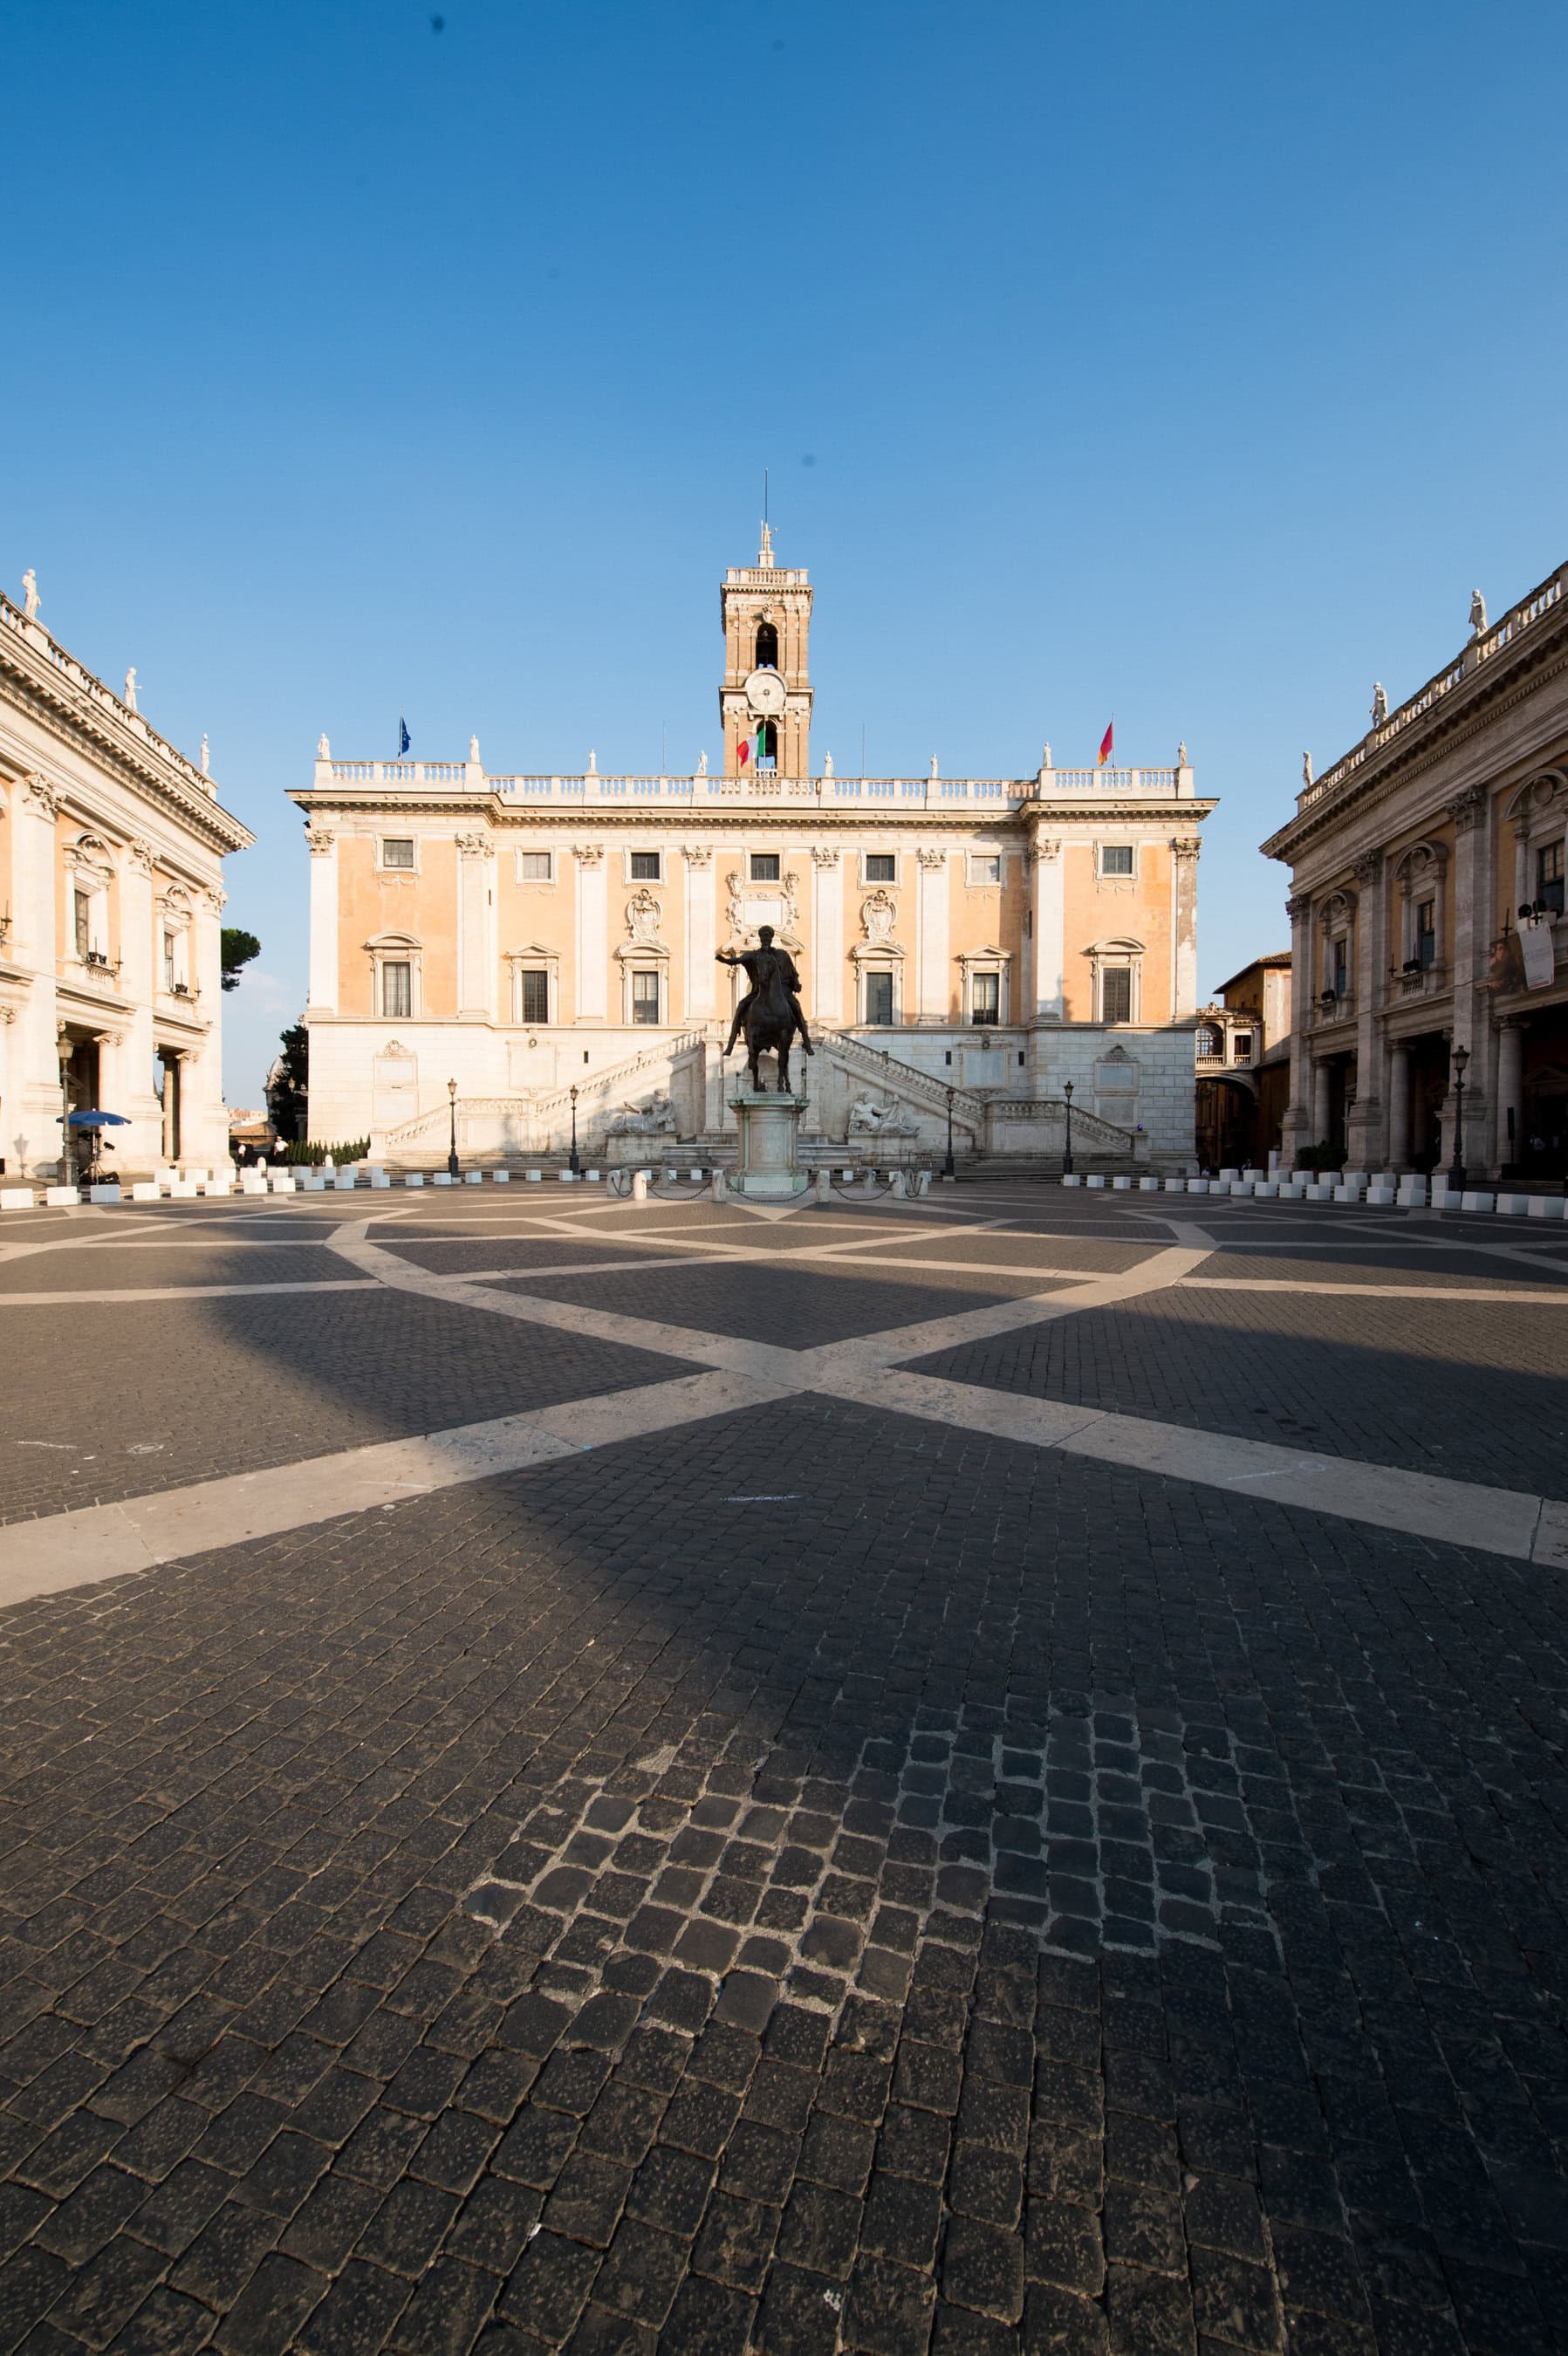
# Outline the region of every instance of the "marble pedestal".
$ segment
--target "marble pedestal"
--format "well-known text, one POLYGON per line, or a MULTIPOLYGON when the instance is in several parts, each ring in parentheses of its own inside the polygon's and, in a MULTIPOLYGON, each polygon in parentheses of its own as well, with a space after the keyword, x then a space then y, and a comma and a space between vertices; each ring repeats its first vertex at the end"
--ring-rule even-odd
POLYGON ((729 1100, 737 1123, 739 1151, 736 1170, 730 1181, 731 1191, 743 1197, 762 1200, 791 1199, 807 1193, 811 1181, 798 1164, 798 1132, 808 1105, 805 1098, 774 1093, 753 1094, 748 1091, 729 1100))

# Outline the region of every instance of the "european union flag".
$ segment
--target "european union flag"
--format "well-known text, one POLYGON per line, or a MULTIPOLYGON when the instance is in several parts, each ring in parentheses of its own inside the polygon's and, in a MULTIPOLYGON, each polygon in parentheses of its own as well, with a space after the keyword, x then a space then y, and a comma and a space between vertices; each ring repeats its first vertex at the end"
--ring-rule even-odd
POLYGON ((406 755, 411 747, 411 738, 403 716, 400 712, 399 730, 399 746, 398 751, 400 758, 406 755))

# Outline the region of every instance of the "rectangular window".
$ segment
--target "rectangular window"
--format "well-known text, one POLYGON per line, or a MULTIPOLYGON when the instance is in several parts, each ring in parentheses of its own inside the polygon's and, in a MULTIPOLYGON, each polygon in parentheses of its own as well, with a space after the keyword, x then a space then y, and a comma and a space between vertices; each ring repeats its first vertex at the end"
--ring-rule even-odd
POLYGON ((1348 941, 1342 937, 1332 944, 1331 987, 1337 998, 1346 995, 1348 981, 1348 941))
POLYGON ((415 864, 414 841, 413 838, 388 838, 381 841, 381 862, 383 868, 403 871, 413 871, 415 864))
POLYGON ((412 963, 405 960, 385 961, 381 967, 381 1013, 385 1019, 409 1019, 412 1014, 412 963))
POLYGON ((634 971, 632 978, 632 1022, 637 1024, 657 1024, 660 1021, 660 977, 657 969, 634 971))
POLYGON ((659 881, 661 875, 661 854, 656 851, 633 851, 629 855, 629 872, 631 881, 659 881))
POLYGON ((1418 905, 1416 912, 1416 955, 1418 962, 1423 969, 1430 969, 1435 961, 1435 902, 1430 899, 1418 905))
POLYGON ((549 1021, 549 976, 546 969, 523 969, 521 974, 521 1020, 526 1023, 547 1024, 549 1021))
POLYGON ((1558 841, 1538 850, 1536 861, 1537 879, 1536 898, 1558 914, 1563 913, 1565 903, 1563 843, 1558 841))
POLYGON ((522 851, 519 853, 518 865, 519 881, 525 883, 550 883, 553 880, 553 853, 545 851, 522 851))
POLYGON ((975 1025, 994 1026, 1000 1019, 1000 974, 981 972, 972 976, 972 1023, 975 1025))
POLYGON ((865 862, 865 879, 868 884, 893 883, 897 881, 897 859, 894 853, 866 853, 865 862))
POLYGON ((1132 1018, 1132 974, 1129 968, 1106 968, 1101 976, 1101 1021, 1107 1023, 1128 1023, 1132 1018))
POLYGON ((989 855, 972 854, 970 860, 970 883, 978 885, 999 885, 1002 882, 1002 860, 1000 854, 989 855))
POLYGON ((865 1020, 868 1025, 890 1026, 894 1022, 893 979, 891 972, 869 972, 865 978, 865 1020))
POLYGON ((1133 876, 1134 870, 1134 846, 1129 845, 1102 845, 1101 851, 1101 873, 1105 876, 1133 876))
POLYGON ((777 882, 780 876, 780 858, 779 853, 752 853, 750 859, 749 866, 750 879, 754 882, 777 882))
POLYGON ((77 957, 85 962, 91 945, 91 897, 87 892, 79 889, 74 892, 74 938, 77 957))
POLYGON ((1233 1036, 1232 1048, 1232 1060, 1238 1064, 1251 1063, 1252 1053, 1252 1035, 1249 1033, 1238 1033, 1233 1036))
POLYGON ((166 991, 173 991, 177 977, 175 935, 166 931, 162 935, 162 953, 163 986, 166 991))

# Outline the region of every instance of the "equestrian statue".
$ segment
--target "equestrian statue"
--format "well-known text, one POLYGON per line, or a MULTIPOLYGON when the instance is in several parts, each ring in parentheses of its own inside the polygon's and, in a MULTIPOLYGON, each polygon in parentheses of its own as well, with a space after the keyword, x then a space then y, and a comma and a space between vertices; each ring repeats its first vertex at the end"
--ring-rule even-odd
POLYGON ((764 1093, 757 1066, 759 1054, 771 1049, 778 1055, 779 1093, 791 1094, 788 1058, 793 1039, 799 1034, 807 1057, 814 1053, 800 1000, 800 979, 791 958, 784 949, 773 948, 774 927, 765 925, 758 927, 758 948, 750 951, 717 950, 716 961, 746 969, 750 986, 736 1006, 724 1055, 728 1056, 744 1031, 751 1091, 764 1093))

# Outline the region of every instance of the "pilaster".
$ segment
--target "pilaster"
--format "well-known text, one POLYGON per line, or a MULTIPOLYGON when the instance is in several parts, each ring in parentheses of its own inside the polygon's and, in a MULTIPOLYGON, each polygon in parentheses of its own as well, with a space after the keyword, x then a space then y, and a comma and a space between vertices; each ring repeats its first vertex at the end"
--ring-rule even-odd
POLYGON ((607 1017, 607 889, 604 844, 575 844, 575 1019, 603 1023, 607 1017))
POLYGON ((685 984, 683 1017, 690 1025, 712 1020, 714 1012, 715 948, 713 851, 709 845, 688 845, 682 850, 685 864, 685 984))
POLYGON ((1197 873, 1202 839, 1195 835, 1172 839, 1172 923, 1173 961, 1171 1020, 1180 1021, 1196 1015, 1198 1006, 1197 935, 1197 873))
POLYGON ((1376 851, 1356 862, 1353 870, 1358 884, 1356 997, 1357 1026, 1357 1093, 1347 1119, 1347 1162, 1357 1168, 1375 1169, 1385 1166, 1385 1107, 1382 1099, 1381 1000, 1388 961, 1384 856, 1376 851))
POLYGON ((1282 1161, 1286 1169, 1294 1167, 1298 1147, 1316 1141, 1311 1135, 1311 1056, 1306 1027, 1309 1017, 1312 972, 1312 902, 1309 894, 1298 894, 1285 903, 1292 931, 1292 1024, 1290 1046, 1289 1101, 1282 1119, 1282 1161))
POLYGON ((812 977, 809 1017, 834 1025, 843 1020, 843 932, 840 848, 821 845, 812 847, 812 977))
POLYGON ((922 848, 917 851, 917 1021, 934 1024, 946 1023, 951 1016, 949 945, 949 885, 947 851, 935 848, 922 848))
POLYGON ((489 956, 491 873, 489 837, 482 833, 464 833, 456 838, 458 863, 458 1019, 493 1019, 493 958, 489 956))
POLYGON ((1058 1023, 1065 1020, 1065 902, 1062 842, 1036 832, 1031 847, 1034 856, 1030 898, 1034 955, 1034 978, 1030 1014, 1032 1021, 1058 1023))
POLYGON ((338 986, 338 872, 336 830, 312 823, 305 830, 310 855, 310 967, 306 1019, 335 1014, 338 986))

